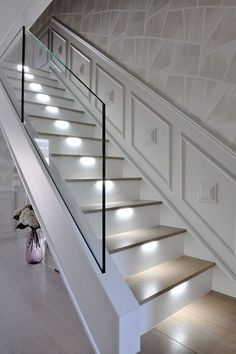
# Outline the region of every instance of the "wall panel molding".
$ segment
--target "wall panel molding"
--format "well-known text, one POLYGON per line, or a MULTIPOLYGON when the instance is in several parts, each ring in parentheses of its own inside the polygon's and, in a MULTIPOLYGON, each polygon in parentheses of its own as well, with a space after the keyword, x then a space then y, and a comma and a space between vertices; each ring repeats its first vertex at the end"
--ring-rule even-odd
POLYGON ((66 39, 60 34, 56 31, 52 29, 51 32, 51 49, 52 51, 59 60, 58 60, 57 60, 53 57, 52 56, 52 60, 56 66, 64 72, 65 72, 65 67, 59 61, 60 59, 60 61, 66 65, 67 65, 68 49, 68 43, 66 39))
POLYGON ((171 124, 162 117, 133 93, 131 92, 130 98, 131 112, 131 143, 133 147, 144 160, 150 165, 169 188, 171 189, 171 168, 172 164, 171 133, 171 124), (155 136, 149 137, 150 134, 155 136), (139 108, 135 109, 139 104, 139 108))
POLYGON ((106 105, 106 115, 108 120, 123 138, 125 138, 125 86, 118 80, 112 75, 107 72, 102 66, 96 65, 96 74, 95 83, 96 81, 95 87, 96 87, 95 91, 96 93, 106 105))
MULTIPOLYGON (((72 44, 70 42, 69 47, 70 68, 87 87, 91 88, 92 68, 91 59, 83 53, 77 48, 72 44)), ((70 75, 70 79, 87 98, 90 99, 90 93, 88 89, 76 78, 71 74, 70 75)))
MULTIPOLYGON (((201 220, 215 235, 231 253, 235 253, 236 223, 234 216, 236 213, 236 199, 228 192, 234 193, 236 198, 235 187, 235 176, 229 171, 228 171, 218 162, 199 146, 189 138, 183 134, 181 134, 181 197, 183 201, 201 220), (213 192, 217 194, 216 199, 204 204, 199 201, 199 189, 201 185, 208 186, 217 189, 213 192)), ((210 198, 211 191, 209 191, 209 197, 210 198)))

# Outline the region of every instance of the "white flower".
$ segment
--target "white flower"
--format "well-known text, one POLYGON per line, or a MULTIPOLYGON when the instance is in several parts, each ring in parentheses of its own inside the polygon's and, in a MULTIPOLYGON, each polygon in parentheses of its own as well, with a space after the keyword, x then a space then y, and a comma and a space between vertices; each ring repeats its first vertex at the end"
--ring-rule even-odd
POLYGON ((36 217, 34 211, 27 206, 22 210, 20 215, 19 222, 30 227, 35 228, 39 228, 40 226, 36 217))

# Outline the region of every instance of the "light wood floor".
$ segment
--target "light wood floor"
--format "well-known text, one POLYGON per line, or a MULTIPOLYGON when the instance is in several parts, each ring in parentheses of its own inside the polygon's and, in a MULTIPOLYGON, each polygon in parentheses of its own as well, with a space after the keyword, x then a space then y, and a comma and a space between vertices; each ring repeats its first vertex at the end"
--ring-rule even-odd
POLYGON ((90 354, 94 353, 89 343, 88 339, 71 303, 63 284, 59 274, 43 265, 27 265, 24 259, 25 243, 24 239, 0 240, 0 348, 0 354, 90 354))
POLYGON ((229 354, 236 353, 236 299, 212 291, 203 297, 182 309, 166 320, 161 323, 155 328, 142 337, 142 350, 139 354, 188 354, 192 353, 203 354, 229 354))

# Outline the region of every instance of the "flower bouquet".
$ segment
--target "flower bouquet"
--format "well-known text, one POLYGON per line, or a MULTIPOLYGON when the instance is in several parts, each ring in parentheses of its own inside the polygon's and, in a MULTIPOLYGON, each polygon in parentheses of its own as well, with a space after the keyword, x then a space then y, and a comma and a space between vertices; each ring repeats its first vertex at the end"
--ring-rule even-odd
POLYGON ((19 223, 16 228, 17 229, 24 229, 28 227, 30 227, 31 231, 29 233, 27 237, 26 250, 26 259, 27 263, 32 264, 37 264, 42 262, 43 256, 43 252, 41 244, 40 236, 38 235, 37 231, 40 227, 40 226, 34 211, 32 205, 28 204, 24 208, 20 209, 18 209, 14 212, 13 217, 15 220, 19 221, 19 223))

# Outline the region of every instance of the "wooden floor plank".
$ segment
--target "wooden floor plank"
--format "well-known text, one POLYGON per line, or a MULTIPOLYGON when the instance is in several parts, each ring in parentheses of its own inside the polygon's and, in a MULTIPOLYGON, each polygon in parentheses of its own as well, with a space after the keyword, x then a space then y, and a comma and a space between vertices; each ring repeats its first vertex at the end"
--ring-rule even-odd
POLYGON ((194 352, 192 351, 168 337, 157 331, 157 330, 153 329, 146 334, 142 336, 141 341, 141 350, 139 354, 193 354, 194 352))
POLYGON ((186 307, 186 310, 201 317, 230 331, 236 335, 236 299, 216 292, 212 291, 205 296, 194 302, 190 304, 186 307))
POLYGON ((82 325, 77 316, 59 274, 52 270, 46 268, 43 264, 35 265, 28 265, 25 261, 25 239, 0 240, 0 280, 1 284, 0 307, 0 353, 5 354, 92 354, 94 352, 88 340, 82 325))
POLYGON ((203 354, 218 353, 224 354, 235 353, 234 349, 235 347, 229 343, 225 346, 226 343, 222 339, 226 335, 220 331, 220 327, 217 332, 217 330, 212 328, 209 323, 208 326, 204 326, 201 320, 198 319, 193 315, 187 319, 183 314, 181 311, 177 314, 164 321, 156 327, 158 331, 166 335, 181 344, 193 351, 199 354, 203 354))
POLYGON ((142 350, 139 354, 173 354, 177 353, 181 354, 185 353, 208 354, 236 354, 236 334, 232 331, 236 326, 236 319, 235 315, 236 309, 236 299, 213 291, 195 301, 156 326, 156 328, 142 336, 142 350))

